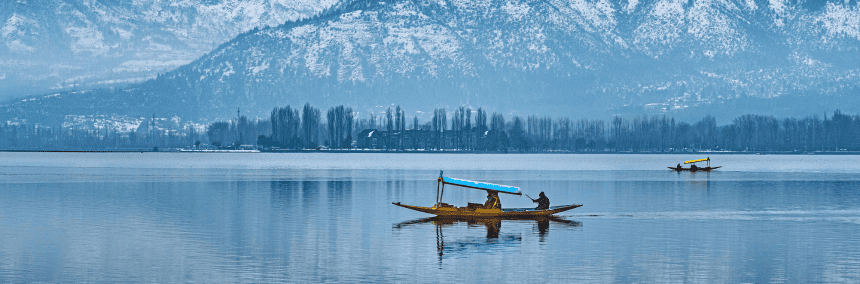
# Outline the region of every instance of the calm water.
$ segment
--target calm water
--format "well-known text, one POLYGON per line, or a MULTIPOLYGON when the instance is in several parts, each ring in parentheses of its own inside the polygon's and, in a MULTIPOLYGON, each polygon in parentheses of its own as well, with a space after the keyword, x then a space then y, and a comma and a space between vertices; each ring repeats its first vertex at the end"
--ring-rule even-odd
MULTIPOLYGON (((790 282, 860 282, 860 156, 780 155, 712 155, 713 164, 725 167, 712 173, 676 173, 664 168, 702 155, 514 155, 416 154, 13 153, 0 154, 0 283, 19 282, 356 282, 521 282, 544 278, 550 282, 790 282), (585 204, 548 222, 520 220, 496 222, 433 221, 429 215, 393 206, 392 202, 430 206, 435 200, 435 179, 441 169, 449 176, 519 186, 531 197, 544 190, 554 205, 585 204)), ((444 201, 459 205, 486 200, 482 191, 448 187, 444 201)), ((526 197, 502 195, 503 207, 534 207, 526 197)))

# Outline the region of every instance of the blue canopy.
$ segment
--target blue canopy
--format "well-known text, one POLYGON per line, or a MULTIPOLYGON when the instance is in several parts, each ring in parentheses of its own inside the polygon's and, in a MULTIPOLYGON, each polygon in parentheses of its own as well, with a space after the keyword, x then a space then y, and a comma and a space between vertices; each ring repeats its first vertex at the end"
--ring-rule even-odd
POLYGON ((442 183, 449 184, 465 187, 473 188, 483 190, 495 191, 500 192, 518 195, 521 195, 521 191, 518 187, 508 186, 468 180, 456 179, 447 177, 443 177, 442 183))

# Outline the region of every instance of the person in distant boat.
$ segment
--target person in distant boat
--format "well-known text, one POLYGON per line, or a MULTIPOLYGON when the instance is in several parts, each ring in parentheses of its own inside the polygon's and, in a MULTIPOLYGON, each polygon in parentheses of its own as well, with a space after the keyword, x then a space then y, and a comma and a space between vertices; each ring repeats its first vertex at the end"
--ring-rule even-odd
POLYGON ((676 168, 677 170, 681 170, 682 168, 680 164, 681 163, 677 164, 676 168))
POLYGON ((538 203, 538 207, 537 205, 536 210, 545 210, 549 209, 550 203, 549 199, 545 196, 544 192, 541 192, 538 199, 533 200, 533 202, 538 203))
POLYGON ((690 171, 694 171, 698 170, 698 168, 694 163, 693 165, 691 165, 690 169, 692 170, 690 171))
POLYGON ((486 209, 494 209, 501 208, 501 205, 499 197, 497 192, 493 191, 488 191, 487 201, 485 203, 483 207, 486 209))

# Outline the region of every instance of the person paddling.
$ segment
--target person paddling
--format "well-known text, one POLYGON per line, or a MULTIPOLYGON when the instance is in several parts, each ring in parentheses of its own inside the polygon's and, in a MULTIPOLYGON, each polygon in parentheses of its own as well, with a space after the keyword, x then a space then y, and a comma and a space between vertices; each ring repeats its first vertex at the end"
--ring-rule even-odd
POLYGON ((544 192, 540 192, 539 197, 540 198, 536 199, 531 200, 535 203, 538 203, 538 206, 534 209, 539 210, 545 210, 549 209, 550 203, 549 199, 545 196, 544 192))

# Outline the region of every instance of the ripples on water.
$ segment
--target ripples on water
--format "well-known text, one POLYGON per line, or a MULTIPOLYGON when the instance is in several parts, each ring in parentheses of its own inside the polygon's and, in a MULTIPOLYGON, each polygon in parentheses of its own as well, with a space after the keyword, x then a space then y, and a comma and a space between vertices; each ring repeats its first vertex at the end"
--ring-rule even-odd
MULTIPOLYGON (((722 155, 710 157, 724 169, 710 173, 675 173, 664 168, 686 159, 699 158, 681 155, 439 155, 415 154, 188 154, 138 153, 116 154, 0 153, 0 282, 343 282, 524 282, 539 279, 560 282, 860 282, 860 170, 856 156, 778 156, 722 155), (518 186, 531 195, 544 190, 555 205, 575 203, 586 205, 549 220, 436 220, 427 215, 393 206, 391 202, 419 205, 433 204, 438 169, 450 176, 518 186)), ((485 200, 484 192, 457 188, 446 190, 445 201, 457 205, 485 200)), ((503 207, 531 207, 535 205, 522 196, 502 196, 503 207)))

